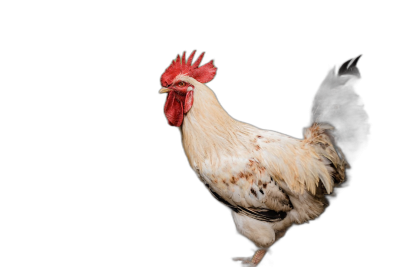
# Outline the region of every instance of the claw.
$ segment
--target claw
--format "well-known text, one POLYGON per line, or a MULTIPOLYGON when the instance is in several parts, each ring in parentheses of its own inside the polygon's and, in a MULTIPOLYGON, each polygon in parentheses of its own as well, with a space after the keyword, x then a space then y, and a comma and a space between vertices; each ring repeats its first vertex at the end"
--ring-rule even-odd
POLYGON ((234 261, 242 261, 244 263, 250 263, 252 258, 250 257, 235 257, 231 259, 234 261))
POLYGON ((359 55, 358 57, 351 59, 342 64, 342 65, 339 69, 338 74, 339 76, 346 75, 353 75, 359 78, 360 78, 360 73, 356 65, 358 61, 362 55, 359 55))
POLYGON ((255 265, 248 260, 244 260, 243 262, 242 260, 242 266, 247 267, 255 267, 255 265))

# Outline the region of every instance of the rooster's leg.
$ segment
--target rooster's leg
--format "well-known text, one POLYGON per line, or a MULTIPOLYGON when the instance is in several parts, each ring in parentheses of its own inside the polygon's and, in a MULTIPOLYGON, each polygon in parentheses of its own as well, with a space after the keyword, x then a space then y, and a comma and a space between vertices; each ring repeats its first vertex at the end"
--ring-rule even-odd
POLYGON ((261 261, 265 255, 267 250, 265 249, 259 249, 254 253, 253 257, 249 258, 240 257, 234 258, 232 259, 235 261, 242 261, 242 264, 245 266, 254 267, 252 266, 257 266, 261 261))

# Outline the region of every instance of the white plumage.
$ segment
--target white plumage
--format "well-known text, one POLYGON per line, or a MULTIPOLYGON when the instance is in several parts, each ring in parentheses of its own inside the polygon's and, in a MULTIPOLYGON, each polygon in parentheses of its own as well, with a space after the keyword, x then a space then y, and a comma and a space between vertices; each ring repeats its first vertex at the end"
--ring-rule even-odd
POLYGON ((342 183, 345 179, 345 170, 349 165, 337 144, 344 145, 346 149, 354 151, 366 138, 369 127, 366 114, 353 87, 359 76, 356 66, 358 59, 344 63, 338 74, 331 70, 316 95, 313 107, 311 126, 304 130, 304 139, 300 140, 274 131, 264 130, 236 120, 229 116, 220 105, 211 89, 191 76, 184 73, 176 76, 171 87, 162 89, 162 92, 169 92, 175 83, 188 84, 194 100, 192 106, 184 116, 182 127, 183 146, 192 168, 214 197, 231 209, 237 230, 256 244, 259 249, 252 258, 236 258, 249 266, 255 266, 260 262, 266 251, 276 240, 283 236, 286 230, 294 223, 300 224, 317 217, 323 212, 327 204, 325 195, 332 193, 335 185, 342 183))
POLYGON ((322 125, 307 129, 305 139, 298 139, 272 131, 260 129, 248 124, 236 120, 229 116, 219 104, 214 94, 206 85, 199 83, 191 77, 181 77, 182 80, 195 85, 194 102, 190 111, 186 116, 181 130, 183 147, 190 164, 203 184, 208 184, 211 189, 225 200, 234 206, 241 206, 245 208, 262 208, 271 210, 288 212, 287 218, 278 223, 272 223, 260 221, 234 213, 234 218, 239 232, 260 247, 267 247, 275 241, 275 235, 269 231, 275 227, 280 231, 286 230, 291 224, 296 223, 300 224, 317 217, 324 211, 324 197, 321 191, 317 193, 319 180, 323 183, 328 193, 333 190, 332 168, 322 159, 324 154, 336 160, 336 165, 344 165, 332 149, 320 150, 319 142, 325 142, 330 144, 330 139, 317 133, 333 128, 328 125, 322 125), (212 104, 212 108, 204 107, 212 104), (250 224, 258 224, 257 228, 250 224))

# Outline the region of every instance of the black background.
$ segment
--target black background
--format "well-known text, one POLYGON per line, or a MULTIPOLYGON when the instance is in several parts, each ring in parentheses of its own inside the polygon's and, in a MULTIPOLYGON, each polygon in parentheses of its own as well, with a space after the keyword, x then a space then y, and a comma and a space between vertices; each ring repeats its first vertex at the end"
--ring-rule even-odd
POLYGON ((392 144, 387 133, 392 129, 382 120, 390 114, 388 101, 394 89, 392 83, 387 83, 395 50, 385 45, 391 43, 386 34, 361 23, 356 31, 346 32, 335 26, 330 30, 296 26, 294 22, 288 26, 257 20, 243 24, 239 21, 185 29, 162 23, 153 27, 113 15, 111 19, 89 21, 68 32, 68 25, 62 29, 69 34, 54 42, 58 48, 56 60, 65 63, 56 86, 63 89, 60 98, 64 103, 60 123, 60 140, 65 151, 57 177, 63 182, 53 194, 63 193, 52 220, 52 240, 58 244, 56 263, 65 262, 106 263, 111 266, 241 266, 230 261, 232 257, 253 255, 255 248, 250 242, 237 234, 230 211, 212 199, 190 168, 184 155, 178 130, 168 126, 162 110, 166 95, 158 95, 160 76, 177 54, 195 49, 200 53, 206 51, 203 64, 214 58, 218 70, 216 78, 207 85, 216 93, 221 104, 232 117, 264 129, 272 129, 301 139, 303 127, 309 124, 309 108, 314 91, 329 68, 361 53, 365 55, 359 64, 363 77, 358 89, 364 100, 371 117, 373 135, 371 145, 355 155, 349 155, 352 178, 349 187, 342 190, 318 220, 290 229, 284 238, 272 247, 260 266, 287 266, 295 264, 302 266, 359 266, 371 263, 386 264, 396 247, 388 244, 397 232, 394 219, 396 199, 392 188, 396 176, 388 174, 389 157, 386 151, 392 144))

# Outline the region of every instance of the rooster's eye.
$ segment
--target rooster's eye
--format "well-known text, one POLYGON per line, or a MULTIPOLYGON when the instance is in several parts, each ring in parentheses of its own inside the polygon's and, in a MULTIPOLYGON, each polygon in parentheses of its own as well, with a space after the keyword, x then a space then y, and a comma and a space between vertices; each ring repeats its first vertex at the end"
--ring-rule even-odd
POLYGON ((180 87, 187 85, 186 84, 186 83, 182 81, 178 84, 180 87))

